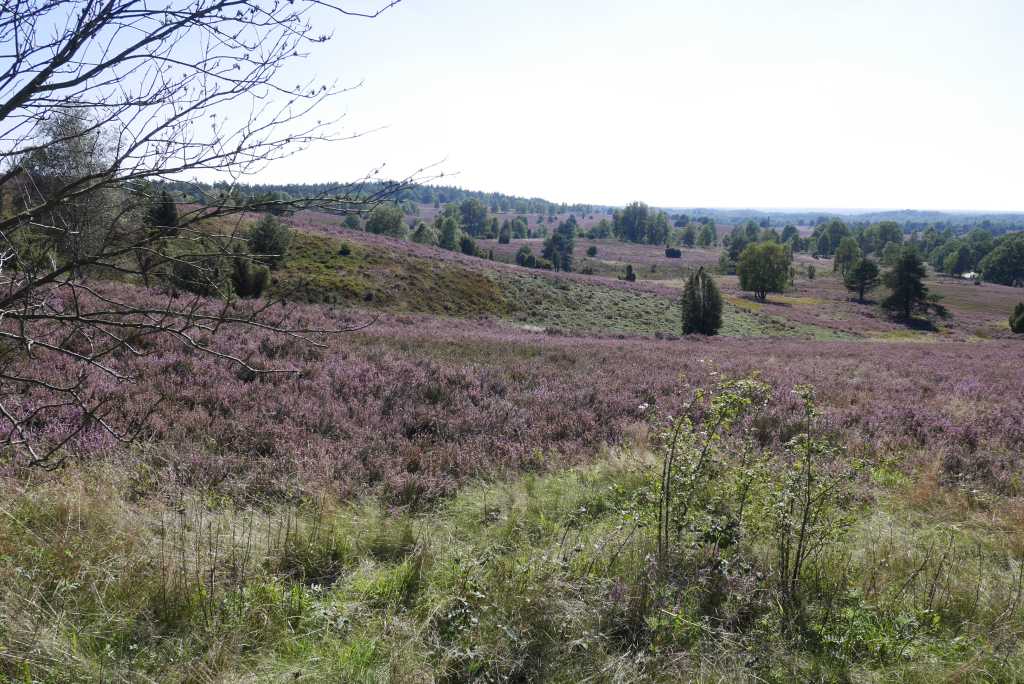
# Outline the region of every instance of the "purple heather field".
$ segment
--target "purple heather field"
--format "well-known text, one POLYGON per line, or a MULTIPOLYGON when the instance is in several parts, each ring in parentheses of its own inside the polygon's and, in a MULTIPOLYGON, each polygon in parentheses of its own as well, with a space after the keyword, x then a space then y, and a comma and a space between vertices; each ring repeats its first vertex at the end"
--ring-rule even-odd
MULTIPOLYGON (((723 378, 759 373, 782 399, 762 420, 763 434, 787 434, 786 426, 799 420, 800 408, 791 388, 806 383, 815 387, 830 430, 857 456, 901 459, 907 466, 934 463, 946 481, 964 480, 1007 493, 1018 491, 1024 432, 1024 368, 1017 340, 926 343, 727 338, 659 340, 648 337, 577 336, 528 331, 497 320, 456 320, 417 315, 372 314, 378 320, 363 331, 327 336, 322 347, 241 328, 221 331, 218 347, 259 366, 295 371, 258 376, 168 340, 155 341, 143 359, 113 358, 113 367, 138 372, 137 383, 119 383, 98 374, 94 383, 98 395, 110 397, 116 419, 130 426, 153 401, 161 400, 160 410, 146 424, 141 445, 124 448, 93 426, 69 445, 77 458, 101 454, 145 464, 164 486, 207 485, 237 498, 284 497, 327 490, 342 495, 379 494, 395 505, 423 503, 452 491, 467 479, 550 469, 591 460, 606 445, 635 441, 652 412, 663 415, 679 412, 695 387, 710 385, 723 378)), ((292 308, 292 322, 309 328, 330 329, 370 320, 371 314, 306 304, 292 308)), ((42 414, 35 425, 41 436, 61 434, 70 418, 57 411, 42 414)), ((54 378, 66 370, 53 364, 54 378)))

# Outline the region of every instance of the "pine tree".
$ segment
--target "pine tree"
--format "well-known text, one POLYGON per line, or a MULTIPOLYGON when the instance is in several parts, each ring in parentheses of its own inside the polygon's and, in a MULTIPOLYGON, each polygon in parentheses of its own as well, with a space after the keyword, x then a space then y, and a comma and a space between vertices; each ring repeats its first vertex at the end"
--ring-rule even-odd
POLYGON ((926 275, 926 270, 923 262, 915 249, 911 246, 904 246, 892 269, 886 273, 883 279, 885 284, 892 292, 882 303, 883 307, 902 320, 910 320, 916 312, 929 313, 932 309, 941 316, 946 315, 945 309, 936 303, 936 297, 932 297, 923 281, 926 275))
POLYGON ((256 256, 273 270, 282 264, 286 256, 292 237, 290 228, 268 213, 251 230, 248 237, 248 242, 250 253, 256 256))
POLYGON ((716 335, 722 324, 722 300, 718 289, 712 277, 701 267, 697 272, 690 276, 684 289, 681 305, 682 311, 682 334, 716 335))
POLYGON ((175 236, 178 232, 178 223, 179 217, 176 204, 165 189, 160 195, 159 200, 153 202, 149 208, 147 218, 147 225, 166 236, 175 236))

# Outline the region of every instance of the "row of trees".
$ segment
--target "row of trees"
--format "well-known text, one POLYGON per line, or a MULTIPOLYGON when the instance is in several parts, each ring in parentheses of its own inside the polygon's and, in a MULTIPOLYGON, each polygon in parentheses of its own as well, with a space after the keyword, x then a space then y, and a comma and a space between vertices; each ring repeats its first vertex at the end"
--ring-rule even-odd
MULTIPOLYGON (((859 255, 859 246, 846 236, 841 244, 849 247, 852 258, 842 269, 845 287, 858 295, 858 301, 863 302, 866 294, 883 282, 891 291, 880 305, 898 319, 909 320, 920 314, 946 316, 948 311, 940 305, 938 296, 930 294, 924 280, 928 272, 914 244, 904 244, 890 270, 882 276, 878 265, 874 260, 859 255)), ((794 273, 792 267, 792 253, 789 246, 770 241, 763 241, 748 245, 740 256, 737 270, 741 289, 752 292, 756 298, 763 301, 770 292, 782 293, 792 281, 794 273)))
POLYGON ((996 237, 982 229, 975 229, 961 236, 954 236, 950 230, 939 232, 930 228, 921 234, 919 241, 931 264, 935 269, 948 274, 958 276, 972 272, 979 273, 986 281, 1007 285, 1024 286, 1024 233, 1009 233, 996 237))

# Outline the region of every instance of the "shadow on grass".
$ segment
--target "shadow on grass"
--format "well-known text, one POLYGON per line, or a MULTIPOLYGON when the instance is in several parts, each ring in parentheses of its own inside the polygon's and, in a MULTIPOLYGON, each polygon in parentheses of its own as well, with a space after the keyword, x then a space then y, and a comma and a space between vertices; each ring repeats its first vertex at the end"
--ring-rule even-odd
POLYGON ((909 329, 917 331, 928 332, 938 332, 938 328, 932 320, 925 318, 912 317, 907 319, 894 319, 896 323, 900 323, 909 329))

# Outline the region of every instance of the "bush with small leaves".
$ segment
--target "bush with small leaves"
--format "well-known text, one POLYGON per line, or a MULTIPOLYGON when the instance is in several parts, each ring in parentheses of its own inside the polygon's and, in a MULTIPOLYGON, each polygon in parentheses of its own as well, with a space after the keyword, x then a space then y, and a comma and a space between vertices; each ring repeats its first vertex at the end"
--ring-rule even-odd
POLYGON ((598 249, 596 245, 591 245, 586 252, 588 257, 595 257, 598 253, 598 249))
POLYGON ((683 252, 678 248, 666 247, 665 252, 665 256, 668 258, 681 258, 683 252))

